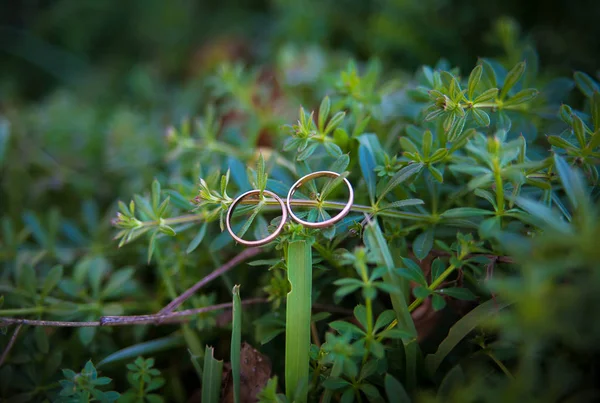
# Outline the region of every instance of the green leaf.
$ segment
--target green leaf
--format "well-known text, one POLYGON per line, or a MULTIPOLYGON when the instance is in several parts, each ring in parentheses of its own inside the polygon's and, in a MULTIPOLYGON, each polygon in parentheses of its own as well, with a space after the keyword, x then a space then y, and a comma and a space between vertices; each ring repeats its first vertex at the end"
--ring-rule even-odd
POLYGON ((161 190, 161 186, 159 181, 155 179, 154 178, 152 185, 151 197, 152 203, 152 209, 156 216, 160 216, 158 214, 160 200, 161 190))
POLYGON ((560 148, 567 150, 575 150, 578 148, 577 147, 561 137, 553 135, 549 136, 548 135, 548 140, 551 145, 560 148))
POLYGON ((428 159, 430 155, 433 142, 432 132, 430 130, 426 130, 424 134, 423 135, 422 144, 423 152, 423 156, 428 159))
POLYGON ((214 357, 214 348, 212 347, 206 346, 204 360, 204 364, 202 380, 202 403, 220 403, 221 386, 222 378, 223 361, 216 360, 214 357))
POLYGON ((359 162, 361 169, 362 175, 367 185, 367 189, 372 203, 375 200, 376 186, 376 175, 375 170, 376 164, 375 159, 371 151, 365 144, 361 144, 358 151, 359 155, 359 162))
POLYGON ((111 275, 107 284, 102 291, 100 295, 102 299, 108 299, 113 298, 119 296, 123 292, 123 288, 126 283, 130 280, 134 273, 134 268, 125 268, 119 270, 115 272, 111 275))
POLYGON ((600 132, 600 90, 594 92, 590 105, 591 107, 592 122, 593 126, 597 133, 600 132))
POLYGON ((448 141, 452 142, 459 138, 463 131, 467 118, 465 114, 464 116, 460 116, 455 119, 454 120, 447 134, 448 141))
POLYGON ((25 291, 30 295, 35 295, 37 288, 37 280, 35 271, 33 267, 29 264, 25 264, 18 270, 17 282, 17 286, 21 289, 25 291))
POLYGON ((403 168, 394 175, 381 190, 377 192, 379 197, 378 201, 382 200, 385 195, 404 182, 414 175, 419 173, 423 166, 422 164, 410 164, 403 168))
POLYGON ((410 333, 401 330, 396 328, 395 328, 384 330, 378 334, 381 338, 386 339, 395 339, 410 340, 413 338, 410 333))
POLYGON ((336 144, 328 141, 323 144, 326 151, 329 155, 336 158, 342 155, 343 153, 340 147, 336 144))
POLYGON ((474 119, 480 127, 481 126, 488 127, 490 124, 490 118, 486 111, 481 110, 483 109, 476 108, 472 110, 472 114, 474 119))
POLYGON ((150 264, 152 256, 156 247, 156 239, 159 232, 159 230, 158 229, 153 231, 149 241, 147 253, 147 264, 150 264))
POLYGON ((573 131, 579 143, 580 148, 581 148, 585 147, 587 142, 585 138, 586 134, 585 126, 583 122, 579 116, 575 115, 573 115, 573 131))
POLYGON ((574 79, 577 86, 580 90, 587 98, 591 98, 596 91, 600 91, 600 87, 590 76, 585 73, 578 71, 574 73, 574 79))
POLYGON ((415 256, 420 261, 427 257, 433 246, 433 237, 434 233, 433 228, 429 228, 423 232, 416 237, 413 243, 413 252, 415 256))
POLYGON ((525 70, 526 66, 525 62, 520 62, 513 67, 507 74, 499 96, 500 99, 505 99, 509 92, 514 86, 521 78, 525 70))
POLYGON ((431 291, 427 288, 423 286, 418 286, 413 289, 413 295, 417 298, 425 299, 426 298, 431 294, 431 291))
POLYGON ((577 209, 580 204, 585 202, 587 196, 582 178, 574 169, 570 167, 564 159, 555 153, 554 158, 555 165, 564 190, 570 202, 574 209, 577 209))
POLYGON ((322 384, 324 388, 332 390, 336 390, 344 388, 346 388, 351 385, 350 383, 342 378, 336 377, 328 377, 322 384))
POLYGON ((248 219, 244 222, 241 228, 237 233, 237 237, 243 238, 244 235, 250 227, 253 222, 262 209, 262 208, 264 204, 261 200, 252 211, 252 213, 248 219))
POLYGON ((422 270, 415 262, 408 258, 402 258, 403 264, 404 262, 405 267, 398 270, 399 275, 424 286, 427 287, 427 282, 422 270))
POLYGON ((345 171, 348 166, 350 162, 350 158, 348 154, 342 154, 329 166, 328 170, 333 172, 340 173, 340 174, 345 171))
POLYGON ((432 165, 428 165, 428 170, 430 173, 435 179, 437 181, 440 183, 443 183, 443 174, 436 168, 432 165))
POLYGON ((56 286, 62 278, 63 274, 63 268, 60 264, 52 268, 48 273, 44 280, 42 287, 42 295, 47 296, 56 286))
MULTIPOLYGON (((363 383, 360 387, 360 390, 368 397, 370 401, 377 401, 378 398, 381 399, 378 389, 374 386, 370 384, 363 383)), ((377 344, 381 344, 379 343, 373 343, 373 345, 377 344)))
POLYGON ((39 245, 43 247, 47 247, 49 242, 48 235, 42 227, 39 220, 35 214, 31 212, 27 212, 23 214, 23 220, 25 225, 31 232, 36 241, 39 245))
POLYGON ((241 366, 240 362, 241 348, 242 307, 239 290, 240 286, 238 285, 233 287, 233 292, 232 329, 230 358, 234 393, 234 403, 241 403, 241 366))
POLYGON ((403 137, 400 137, 399 141, 401 146, 404 151, 410 152, 416 154, 420 154, 420 150, 419 149, 409 137, 403 137))
POLYGON ((189 254, 192 252, 199 246, 203 239, 206 233, 208 223, 206 222, 202 224, 198 232, 192 240, 188 246, 185 253, 189 254))
POLYGON ((387 397, 389 402, 410 403, 411 401, 405 389, 401 383, 392 376, 390 374, 386 374, 384 380, 385 389, 387 397))
POLYGON ((521 197, 517 197, 515 200, 516 204, 531 215, 535 219, 540 221, 540 224, 545 224, 558 231, 567 234, 571 232, 569 224, 562 220, 562 218, 550 208, 543 204, 521 197))
POLYGON ((475 300, 476 297, 469 289, 460 287, 454 287, 452 288, 445 288, 437 290, 438 293, 447 295, 454 298, 461 300, 475 300))
POLYGON ((444 377, 438 389, 437 397, 442 401, 450 399, 451 393, 455 388, 460 387, 465 384, 465 376, 459 363, 451 369, 444 377))
POLYGON ((34 333, 35 342, 38 349, 41 353, 46 354, 49 352, 49 342, 45 327, 39 326, 35 328, 34 333))
POLYGON ((263 192, 266 188, 268 176, 266 172, 265 165, 264 156, 263 158, 262 152, 259 156, 257 164, 257 187, 261 192, 261 197, 262 195, 262 190, 263 192))
POLYGON ((441 258, 436 258, 432 263, 431 270, 432 282, 436 280, 445 270, 446 267, 444 263, 441 258))
POLYGON ((498 94, 499 90, 496 88, 490 88, 478 96, 477 96, 473 102, 476 106, 478 104, 487 102, 496 98, 498 94))
POLYGON ((482 75, 483 69, 481 65, 477 65, 472 71, 470 74, 468 82, 468 99, 473 99, 474 94, 477 87, 480 81, 482 75))
POLYGON ((332 191, 336 189, 344 180, 349 174, 347 171, 342 173, 338 176, 334 178, 330 178, 325 184, 322 189, 320 193, 320 196, 322 200, 326 200, 326 199, 332 191))
POLYGON ((538 89, 532 88, 527 88, 529 89, 524 89, 520 91, 516 94, 508 99, 509 100, 504 101, 503 106, 506 107, 518 105, 529 101, 537 97, 539 93, 538 89))
POLYGON ((432 306, 435 311, 438 311, 442 309, 446 306, 446 302, 444 298, 440 295, 438 294, 434 294, 432 298, 432 306))
POLYGON ((77 331, 79 339, 84 346, 88 346, 90 344, 94 337, 96 333, 97 328, 95 327, 82 327, 77 330, 77 331))
POLYGON ((323 132, 325 127, 325 124, 329 115, 330 111, 331 104, 330 100, 328 96, 326 96, 322 101, 319 108, 318 125, 319 131, 323 132))
POLYGON ((319 145, 319 143, 313 141, 301 152, 298 154, 297 159, 299 161, 303 161, 307 159, 315 152, 319 145))
POLYGON ((6 152, 8 148, 8 144, 10 136, 10 124, 8 120, 0 117, 0 167, 2 166, 6 152))
POLYGON ((458 207, 460 208, 455 208, 447 210, 441 214, 441 217, 446 218, 464 218, 491 215, 495 214, 491 211, 477 208, 469 207, 458 207))
POLYGON ((433 376, 444 359, 460 341, 466 337, 471 331, 482 324, 501 309, 511 304, 510 302, 497 302, 493 300, 489 300, 475 308, 459 320, 451 327, 447 337, 440 343, 436 352, 427 356, 425 362, 428 371, 433 376))
POLYGON ((423 205, 424 201, 420 199, 403 199, 405 200, 401 200, 390 203, 379 209, 379 211, 398 208, 419 205, 423 205))
POLYGON ((395 318, 395 314, 393 310, 386 310, 380 314, 376 321, 373 331, 376 332, 380 329, 390 324, 394 319, 395 318))
POLYGON ((345 117, 345 112, 337 112, 330 120, 327 125, 325 129, 324 134, 327 134, 331 132, 342 122, 345 117))

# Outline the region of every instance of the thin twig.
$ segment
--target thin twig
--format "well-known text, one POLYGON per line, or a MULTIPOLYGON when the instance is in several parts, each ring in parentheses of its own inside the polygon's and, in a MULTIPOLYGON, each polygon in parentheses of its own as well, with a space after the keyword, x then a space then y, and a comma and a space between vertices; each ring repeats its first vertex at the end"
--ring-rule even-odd
POLYGON ((252 247, 246 249, 226 263, 203 278, 176 298, 165 307, 159 311, 157 315, 165 315, 172 312, 184 302, 196 293, 198 290, 211 281, 225 273, 243 261, 260 253, 262 249, 258 247, 252 247))
MULTIPOLYGON (((160 314, 141 315, 119 316, 103 316, 97 321, 83 321, 79 322, 65 321, 57 321, 35 320, 16 318, 8 318, 4 317, 0 318, 0 325, 9 325, 14 324, 23 325, 57 327, 88 327, 111 326, 120 326, 146 324, 163 324, 186 321, 192 316, 208 312, 224 309, 232 309, 232 303, 225 303, 216 305, 200 308, 186 310, 162 315, 160 314)), ((258 298, 242 301, 243 305, 266 303, 268 299, 258 298)))
POLYGON ((21 329, 22 325, 23 324, 19 324, 15 329, 12 336, 0 357, 0 367, 2 366, 14 344, 21 329))

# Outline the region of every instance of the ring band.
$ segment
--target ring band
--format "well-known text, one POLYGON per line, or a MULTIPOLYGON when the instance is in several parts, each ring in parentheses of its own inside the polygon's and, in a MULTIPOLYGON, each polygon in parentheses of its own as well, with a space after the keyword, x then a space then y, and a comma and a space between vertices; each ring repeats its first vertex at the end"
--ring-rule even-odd
POLYGON ((246 197, 254 195, 258 195, 262 192, 258 189, 254 189, 244 193, 235 199, 228 209, 226 219, 226 226, 228 231, 234 240, 237 242, 247 246, 259 246, 264 245, 274 240, 282 230, 287 220, 287 208, 283 201, 274 193, 264 189, 262 193, 263 193, 272 197, 280 204, 282 211, 282 218, 280 223, 274 232, 268 236, 264 238, 252 241, 245 240, 235 234, 231 227, 231 216, 236 206, 246 197))
POLYGON ((308 174, 301 178, 290 188, 286 201, 287 208, 292 219, 297 222, 309 228, 322 228, 330 226, 339 221, 347 215, 351 208, 354 200, 354 194, 352 186, 349 181, 344 177, 343 180, 347 187, 349 192, 349 196, 348 201, 344 208, 335 216, 325 221, 319 222, 311 222, 303 220, 297 217, 292 210, 290 201, 295 192, 304 184, 310 180, 318 177, 325 176, 336 178, 341 175, 332 171, 318 171, 308 174))

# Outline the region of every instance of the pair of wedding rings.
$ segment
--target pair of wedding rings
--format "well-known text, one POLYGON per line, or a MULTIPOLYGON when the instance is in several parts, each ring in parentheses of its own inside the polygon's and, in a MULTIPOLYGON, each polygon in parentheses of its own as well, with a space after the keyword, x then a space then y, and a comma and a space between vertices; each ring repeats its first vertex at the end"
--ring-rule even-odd
POLYGON ((266 237, 252 241, 245 240, 235 234, 231 226, 231 218, 234 210, 241 201, 249 196, 260 195, 261 191, 257 189, 251 190, 244 193, 235 199, 228 209, 226 219, 226 226, 228 231, 235 241, 241 244, 249 246, 257 246, 264 245, 274 240, 281 232, 287 220, 288 213, 293 220, 307 227, 314 228, 324 228, 335 224, 347 215, 353 205, 354 195, 353 189, 349 181, 345 177, 343 180, 348 189, 349 195, 347 203, 341 211, 333 217, 325 221, 313 222, 302 220, 294 213, 291 207, 291 200, 296 191, 304 184, 309 181, 323 176, 335 178, 341 175, 332 171, 317 171, 304 176, 297 181, 290 189, 285 202, 273 192, 265 190, 262 193, 271 197, 277 201, 281 207, 282 211, 282 216, 281 221, 273 233, 266 237))

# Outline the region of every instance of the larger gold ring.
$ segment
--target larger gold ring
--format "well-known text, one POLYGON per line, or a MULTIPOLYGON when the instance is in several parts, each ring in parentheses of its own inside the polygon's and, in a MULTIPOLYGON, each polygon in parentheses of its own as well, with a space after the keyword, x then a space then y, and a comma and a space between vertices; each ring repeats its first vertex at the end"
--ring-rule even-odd
POLYGON ((280 204, 282 211, 282 218, 280 223, 274 232, 267 237, 253 241, 245 240, 235 234, 231 227, 231 216, 236 206, 246 197, 254 195, 258 195, 262 192, 258 188, 244 193, 235 199, 228 209, 226 219, 226 226, 229 233, 236 242, 249 246, 259 246, 264 245, 274 240, 282 230, 287 220, 287 209, 283 201, 274 193, 267 190, 263 190, 262 193, 263 193, 272 197, 280 204))
POLYGON ((326 176, 335 178, 341 175, 332 171, 318 171, 308 174, 301 178, 291 187, 287 196, 286 204, 290 215, 293 220, 307 227, 314 228, 322 228, 330 226, 339 221, 347 215, 351 208, 353 203, 354 197, 353 189, 349 181, 345 177, 343 180, 347 187, 349 192, 349 196, 347 204, 344 207, 337 215, 327 220, 320 222, 311 222, 303 220, 296 216, 292 210, 290 201, 295 192, 304 184, 310 180, 323 176, 326 176))

